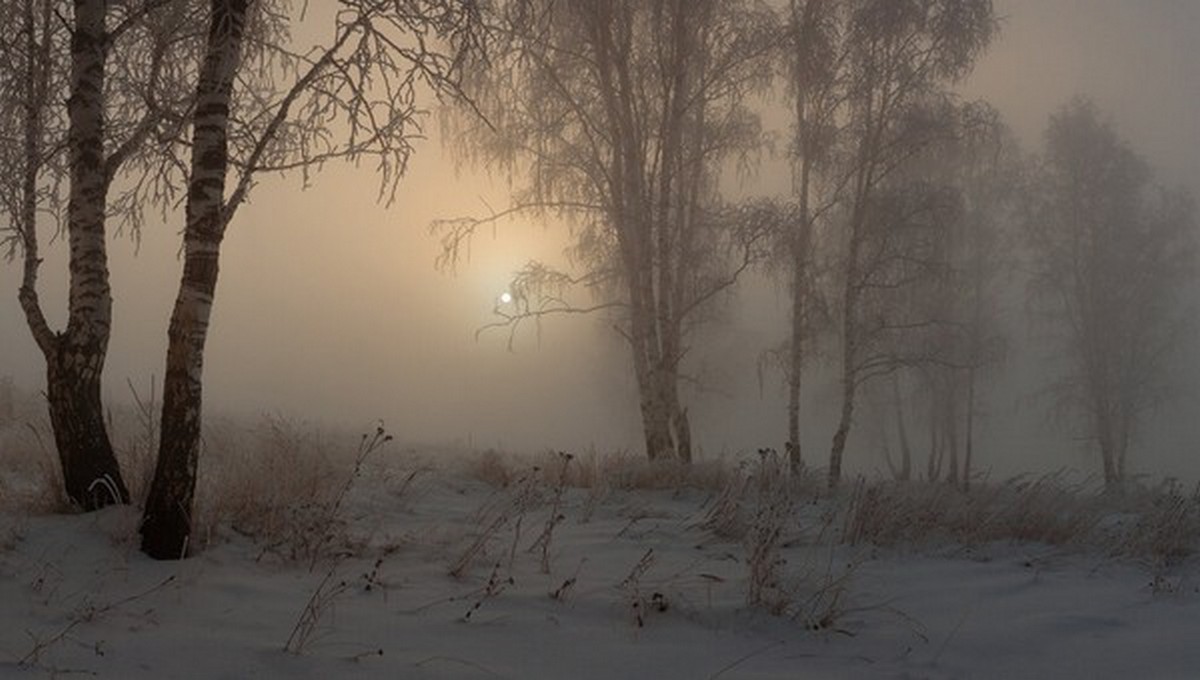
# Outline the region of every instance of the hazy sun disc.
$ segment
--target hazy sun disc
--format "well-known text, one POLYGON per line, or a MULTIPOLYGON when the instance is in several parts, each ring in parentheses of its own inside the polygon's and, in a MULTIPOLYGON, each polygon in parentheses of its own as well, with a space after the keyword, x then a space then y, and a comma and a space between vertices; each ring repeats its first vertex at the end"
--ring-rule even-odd
POLYGON ((500 295, 499 299, 502 304, 510 304, 513 300, 513 296, 509 292, 505 291, 500 295))

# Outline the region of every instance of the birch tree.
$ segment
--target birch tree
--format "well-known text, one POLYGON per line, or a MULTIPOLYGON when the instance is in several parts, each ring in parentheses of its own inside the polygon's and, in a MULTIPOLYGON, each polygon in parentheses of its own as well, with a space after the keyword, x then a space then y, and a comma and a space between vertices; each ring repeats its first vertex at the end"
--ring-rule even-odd
MULTIPOLYGON (((758 144, 758 122, 743 100, 766 82, 773 37, 768 10, 754 2, 705 0, 588 0, 566 3, 543 0, 515 0, 501 4, 497 19, 503 38, 489 65, 468 83, 482 116, 458 117, 462 156, 499 168, 518 183, 512 210, 565 219, 575 238, 573 261, 583 272, 572 276, 533 262, 515 276, 515 305, 501 313, 500 325, 513 327, 526 319, 554 314, 606 310, 630 348, 647 456, 652 460, 692 460, 691 429, 680 389, 691 329, 746 268, 759 259, 771 211, 758 207, 725 205, 718 199, 717 186, 722 162, 758 144), (581 286, 597 297, 594 305, 567 304, 564 290, 581 286)), ((469 218, 444 222, 449 260, 483 220, 469 218)))
POLYGON ((455 94, 465 53, 481 48, 482 32, 475 3, 452 0, 342 0, 333 21, 331 41, 304 53, 290 51, 286 43, 287 5, 276 6, 266 0, 209 0, 207 36, 195 88, 191 144, 185 149, 187 166, 182 278, 169 325, 159 453, 141 530, 143 551, 156 559, 179 559, 188 553, 200 439, 204 353, 218 277, 221 243, 228 227, 251 190, 256 177, 265 172, 311 171, 332 160, 373 161, 381 183, 381 198, 389 203, 407 163, 422 113, 417 97, 423 92, 455 94))
POLYGON ((47 373, 46 397, 67 496, 77 506, 89 511, 111 503, 128 503, 129 496, 106 429, 101 394, 101 382, 112 322, 112 304, 107 262, 108 223, 113 215, 137 225, 142 207, 139 190, 113 192, 113 182, 127 166, 140 160, 151 135, 167 134, 168 114, 179 103, 172 98, 172 83, 162 69, 168 51, 178 48, 184 35, 181 2, 154 0, 112 6, 103 0, 76 0, 69 4, 52 0, 7 0, 0 4, 5 26, 18 27, 2 41, 8 65, 0 79, 6 114, 0 117, 8 148, 0 156, 0 172, 10 254, 22 253, 23 276, 18 298, 34 340, 45 358, 47 373), (37 286, 40 264, 39 226, 47 218, 63 221, 69 249, 70 279, 67 321, 64 330, 54 331, 47 320, 37 286))
POLYGON ((841 408, 829 455, 828 480, 831 487, 840 482, 843 456, 852 425, 857 393, 862 383, 892 372, 901 365, 890 352, 875 352, 875 338, 897 330, 893 322, 880 322, 872 293, 891 289, 908 280, 914 272, 905 270, 922 263, 880 247, 897 244, 897 229, 919 224, 908 219, 928 217, 930 209, 937 204, 936 193, 915 197, 889 183, 895 171, 945 134, 944 115, 954 99, 946 89, 969 70, 996 30, 991 0, 853 0, 844 14, 845 122, 839 131, 840 149, 836 183, 841 211, 836 229, 841 235, 836 299, 840 352, 841 408))
POLYGON ((816 261, 814 237, 817 222, 836 203, 838 191, 833 186, 822 186, 822 178, 827 180, 845 91, 843 80, 846 50, 844 13, 848 5, 838 0, 790 0, 788 22, 781 45, 788 89, 793 103, 793 188, 795 196, 795 211, 787 237, 787 263, 790 270, 791 324, 786 363, 787 391, 787 450, 791 471, 798 472, 802 465, 801 432, 801 390, 804 365, 809 358, 807 349, 813 330, 816 311, 822 307, 817 294, 816 261))
POLYGON ((944 272, 918 293, 928 317, 941 320, 930 337, 932 360, 917 371, 929 399, 930 451, 926 475, 932 480, 942 477, 951 484, 969 485, 975 449, 975 435, 982 394, 982 377, 1003 359, 1004 338, 995 320, 1002 274, 1014 264, 1004 253, 1012 251, 1013 243, 1007 232, 1013 219, 1021 167, 1016 145, 994 109, 982 103, 963 107, 956 137, 936 151, 933 161, 939 181, 955 189, 961 208, 946 230, 940 251, 944 272))
POLYGON ((1026 233, 1031 254, 1031 293, 1037 308, 1053 317, 1064 369, 1054 388, 1064 407, 1081 420, 1084 436, 1099 452, 1105 485, 1117 487, 1128 477, 1128 455, 1151 411, 1169 385, 1171 359, 1186 326, 1179 295, 1195 275, 1195 208, 1186 192, 1155 189, 1149 167, 1118 135, 1092 103, 1077 99, 1052 116, 1046 133, 1043 166, 1028 190, 1033 200, 1026 233))

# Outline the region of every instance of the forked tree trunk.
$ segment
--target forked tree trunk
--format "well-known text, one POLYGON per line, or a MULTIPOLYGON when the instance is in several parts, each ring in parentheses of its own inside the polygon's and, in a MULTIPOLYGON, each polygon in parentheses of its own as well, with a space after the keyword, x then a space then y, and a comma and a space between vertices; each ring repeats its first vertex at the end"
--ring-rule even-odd
POLYGON ((200 436, 203 354, 218 273, 219 251, 225 228, 225 189, 228 169, 227 134, 232 87, 242 45, 247 11, 251 0, 212 0, 209 33, 197 88, 191 166, 185 217, 184 269, 169 328, 159 455, 142 527, 142 550, 155 559, 179 559, 187 555, 192 526, 192 512, 200 436))
POLYGON ((666 406, 655 388, 647 386, 646 391, 641 397, 641 409, 647 458, 652 461, 673 459, 674 445, 672 439, 669 419, 666 406))
POLYGON ((664 379, 662 387, 667 398, 667 411, 673 448, 672 455, 679 462, 686 464, 693 462, 693 454, 690 424, 687 408, 683 406, 679 393, 680 377, 679 371, 674 362, 664 370, 664 379))
POLYGON ((638 383, 647 458, 652 461, 677 459, 679 455, 675 434, 675 416, 666 384, 671 377, 663 374, 661 367, 651 367, 645 376, 639 376, 638 383))
MULTIPOLYGON (((67 495, 73 504, 90 511, 115 503, 128 503, 129 497, 105 425, 101 394, 101 379, 111 327, 112 302, 107 263, 105 227, 107 188, 104 149, 104 85, 107 51, 105 28, 106 1, 100 0, 75 0, 72 31, 68 146, 70 183, 67 226, 70 258, 69 307, 66 331, 55 334, 49 329, 37 298, 36 189, 40 127, 39 109, 46 93, 38 93, 33 82, 27 83, 26 145, 25 210, 25 272, 19 297, 31 330, 46 361, 48 405, 67 495)), ((31 2, 25 6, 28 56, 27 77, 42 83, 48 75, 34 66, 33 9, 31 2)))
POLYGON ((637 355, 639 351, 635 346, 635 359, 634 364, 639 394, 639 403, 647 456, 650 461, 673 460, 688 463, 692 460, 690 425, 686 409, 681 406, 678 393, 678 374, 669 366, 663 366, 661 360, 656 357, 639 359, 637 355))
POLYGON ((630 8, 608 2, 590 4, 587 39, 593 44, 599 98, 602 103, 612 145, 609 173, 612 224, 618 240, 628 295, 630 331, 627 338, 631 346, 647 457, 651 460, 691 461, 690 423, 678 393, 681 328, 686 302, 683 294, 689 273, 685 262, 694 233, 694 212, 704 170, 703 159, 703 105, 695 93, 696 43, 695 27, 706 24, 703 17, 712 4, 676 0, 669 9, 670 35, 662 35, 661 56, 675 66, 664 81, 667 93, 657 138, 663 146, 651 153, 645 139, 656 134, 646 127, 634 76, 627 68, 628 46, 622 42, 631 36, 630 8), (694 124, 689 124, 692 106, 699 106, 694 124))

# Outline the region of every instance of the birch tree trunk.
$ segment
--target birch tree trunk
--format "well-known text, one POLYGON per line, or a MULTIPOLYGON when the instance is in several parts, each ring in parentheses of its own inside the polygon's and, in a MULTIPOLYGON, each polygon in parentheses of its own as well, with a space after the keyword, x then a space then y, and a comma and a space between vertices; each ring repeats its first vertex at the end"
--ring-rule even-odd
POLYGON ((830 489, 835 488, 840 482, 843 457, 846 443, 853 419, 858 379, 858 351, 859 333, 857 320, 858 308, 858 258, 860 217, 856 214, 853 218, 851 240, 848 250, 842 306, 842 362, 840 379, 842 390, 842 403, 838 425, 832 440, 827 481, 830 489))
POLYGON ((830 88, 831 82, 814 82, 828 78, 832 73, 814 68, 810 45, 815 44, 814 25, 822 18, 825 7, 824 2, 805 2, 802 7, 794 0, 790 6, 791 29, 796 44, 791 47, 796 51, 793 76, 795 91, 794 118, 799 166, 793 177, 798 203, 798 223, 791 236, 792 279, 791 340, 788 361, 788 402, 787 411, 788 431, 787 452, 791 471, 798 474, 803 464, 800 425, 800 411, 808 301, 810 284, 808 270, 812 247, 812 221, 810 203, 815 162, 818 110, 818 87, 830 88))
POLYGON ((631 299, 636 300, 631 319, 631 340, 647 456, 651 461, 675 459, 678 455, 677 442, 672 432, 678 403, 677 397, 673 402, 671 392, 678 377, 664 367, 658 338, 660 331, 655 322, 655 314, 646 298, 653 293, 643 288, 638 291, 631 291, 631 299))
MULTIPOLYGON (((105 425, 101 394, 101 378, 110 334, 112 304, 107 263, 105 223, 108 184, 104 153, 104 91, 107 44, 105 28, 106 1, 102 0, 75 0, 71 48, 70 96, 68 100, 70 188, 68 203, 68 231, 70 266, 69 312, 66 330, 50 337, 40 312, 31 316, 31 327, 47 361, 47 393, 51 422, 61 463, 66 491, 72 502, 88 511, 113 503, 128 503, 129 497, 105 425)), ((27 316, 37 305, 28 268, 22 294, 27 316)))
POLYGON ((841 373, 842 401, 838 425, 832 440, 830 453, 827 483, 829 488, 835 488, 840 484, 843 456, 847 440, 852 424, 856 397, 857 377, 855 367, 855 340, 852 335, 844 333, 845 340, 841 373))
POLYGON ((143 551, 155 559, 180 559, 188 553, 200 436, 203 354, 218 273, 218 259, 225 228, 225 191, 228 168, 227 137, 233 83, 243 41, 246 17, 251 0, 212 0, 209 32, 196 93, 190 178, 185 213, 184 269, 169 328, 167 361, 163 387, 163 406, 158 460, 141 530, 143 551))
MULTIPOLYGON (((790 469, 793 474, 799 473, 803 465, 800 429, 800 414, 803 367, 805 357, 806 309, 809 293, 808 265, 812 243, 809 199, 812 169, 812 153, 807 142, 808 130, 801 129, 802 155, 798 188, 799 200, 798 230, 793 234, 792 253, 793 280, 792 285, 791 336, 788 379, 788 437, 787 450, 790 469)), ((803 95, 797 95, 797 123, 803 128, 807 125, 803 95)))
MULTIPOLYGON (((807 286, 806 265, 797 260, 793 263, 791 339, 788 363, 788 404, 787 409, 788 431, 787 451, 791 473, 799 473, 803 465, 800 431, 800 414, 802 377, 804 354, 804 321, 807 286)), ((806 257, 799 252, 793 252, 793 258, 806 257)), ((805 214, 800 219, 807 219, 805 214)), ((802 208, 801 213, 807 212, 802 208)))
POLYGON ((828 473, 828 487, 833 489, 840 483, 843 456, 847 439, 852 426, 859 375, 860 324, 858 319, 860 290, 859 251, 862 246, 862 234, 867 187, 870 183, 868 170, 866 162, 860 162, 858 171, 858 184, 849 225, 850 234, 847 249, 842 295, 841 328, 842 358, 840 374, 842 401, 839 420, 831 444, 828 473))

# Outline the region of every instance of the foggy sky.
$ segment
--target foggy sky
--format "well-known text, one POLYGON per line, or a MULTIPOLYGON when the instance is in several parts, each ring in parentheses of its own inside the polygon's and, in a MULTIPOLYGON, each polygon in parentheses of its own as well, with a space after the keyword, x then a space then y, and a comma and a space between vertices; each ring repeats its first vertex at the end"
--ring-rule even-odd
MULTIPOLYGON (((507 203, 503 180, 456 172, 436 141, 436 120, 428 121, 431 139, 420 144, 393 206, 380 207, 371 168, 329 167, 305 193, 298 178, 264 180, 232 223, 226 237, 205 367, 206 414, 274 412, 357 428, 382 418, 399 440, 529 449, 640 448, 639 425, 626 349, 600 319, 556 318, 520 333, 510 353, 505 330, 476 335, 511 273, 531 257, 562 262, 563 232, 525 220, 481 235, 455 275, 433 270, 438 242, 427 233, 435 218, 481 213, 507 203)), ((1200 196, 1200 42, 1200 2, 1185 0, 996 0, 1003 33, 962 89, 964 96, 986 98, 997 106, 1030 152, 1039 145, 1048 114, 1076 94, 1087 94, 1114 117, 1119 132, 1160 171, 1159 180, 1183 184, 1200 196)), ((776 380, 760 389, 755 371, 756 352, 780 342, 786 309, 774 286, 760 283, 727 311, 731 327, 712 331, 695 358, 711 390, 691 406, 696 441, 707 455, 779 444, 784 436, 784 399, 776 380)), ((163 371, 167 321, 178 281, 179 215, 164 224, 148 223, 137 255, 128 237, 115 237, 110 251, 114 302, 114 327, 106 376, 108 399, 128 401, 127 379, 143 388, 163 371)), ((16 305, 19 263, 0 264, 0 374, 29 389, 41 389, 43 364, 16 305)), ((66 271, 62 242, 49 246, 42 276, 44 306, 53 323, 64 318, 66 271)), ((1022 462, 1049 455, 1055 465, 1091 465, 1073 454, 1030 450, 1070 446, 1049 435, 1006 440, 1022 462)), ((1177 472, 1196 447, 1196 429, 1184 427, 1156 453, 1155 466, 1177 472)), ((992 405, 998 415, 1011 415, 1022 409, 1010 384, 1005 402, 992 405)), ((829 430, 821 426, 807 443, 813 455, 824 456, 829 430)), ((776 163, 751 183, 787 186, 776 163)), ((875 467, 880 461, 852 448, 849 463, 875 467)), ((815 414, 827 396, 814 389, 807 397, 815 414)), ((1185 418, 1194 420, 1195 401, 1181 401, 1185 418)))

